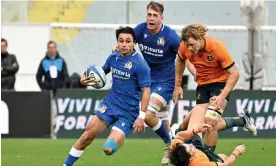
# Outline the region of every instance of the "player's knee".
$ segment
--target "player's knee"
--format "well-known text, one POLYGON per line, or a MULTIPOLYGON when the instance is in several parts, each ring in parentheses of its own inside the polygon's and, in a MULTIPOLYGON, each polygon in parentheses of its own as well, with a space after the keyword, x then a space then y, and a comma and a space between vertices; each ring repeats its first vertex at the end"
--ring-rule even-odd
POLYGON ((114 138, 110 138, 112 139, 107 140, 104 145, 103 148, 103 150, 106 155, 110 155, 114 154, 117 150, 116 142, 115 142, 114 138))
POLYGON ((152 120, 157 117, 155 113, 151 111, 146 111, 146 115, 145 120, 147 122, 153 121, 152 120))

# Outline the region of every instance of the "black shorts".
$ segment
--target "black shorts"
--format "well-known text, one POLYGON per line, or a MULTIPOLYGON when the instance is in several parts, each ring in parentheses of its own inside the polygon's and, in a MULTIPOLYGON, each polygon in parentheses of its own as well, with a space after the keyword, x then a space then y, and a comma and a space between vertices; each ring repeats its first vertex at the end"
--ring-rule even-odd
POLYGON ((222 158, 215 153, 211 151, 206 147, 202 144, 202 140, 200 136, 199 135, 195 135, 190 138, 184 141, 187 144, 193 144, 197 149, 201 151, 208 157, 210 161, 217 162, 224 162, 222 158))
MULTIPOLYGON (((209 103, 209 99, 214 96, 218 96, 221 92, 225 86, 226 84, 226 82, 220 82, 218 83, 214 83, 203 85, 198 85, 196 89, 196 104, 202 104, 209 103)), ((227 101, 229 101, 230 97, 230 93, 226 98, 227 101)))

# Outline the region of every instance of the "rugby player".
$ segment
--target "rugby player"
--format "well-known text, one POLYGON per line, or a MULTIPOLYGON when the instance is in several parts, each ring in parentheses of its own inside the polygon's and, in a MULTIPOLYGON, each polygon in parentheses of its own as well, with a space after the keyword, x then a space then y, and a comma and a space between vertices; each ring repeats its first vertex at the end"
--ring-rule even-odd
MULTIPOLYGON (((146 124, 162 138, 165 144, 165 150, 164 155, 161 161, 162 165, 167 165, 169 162, 168 156, 169 148, 171 142, 170 129, 168 118, 168 105, 172 98, 174 88, 175 80, 175 61, 179 46, 180 42, 179 36, 176 33, 176 31, 165 25, 162 22, 164 18, 163 14, 164 10, 164 6, 160 3, 152 1, 147 5, 147 12, 146 21, 139 24, 134 28, 137 41, 140 50, 144 58, 147 62, 150 68, 151 74, 151 96, 149 105, 146 114, 146 118, 145 120, 146 124)), ((116 46, 112 49, 116 51, 116 46)))
MULTIPOLYGON (((215 154, 213 150, 203 145, 202 140, 202 134, 204 131, 204 144, 215 146, 217 142, 217 132, 226 129, 226 126, 223 119, 219 119, 217 124, 213 127, 207 124, 201 124, 201 122, 195 120, 198 119, 196 111, 204 108, 194 108, 190 113, 190 119, 187 130, 178 132, 175 137, 171 144, 170 161, 173 165, 178 166, 198 166, 196 165, 205 166, 225 166, 232 165, 236 158, 245 151, 245 146, 241 145, 237 146, 229 157, 223 154, 215 154)), ((211 100, 211 104, 214 104, 215 100, 211 100)))
MULTIPOLYGON (((102 67, 106 74, 111 72, 113 81, 111 90, 108 96, 104 98, 92 119, 88 123, 84 132, 71 149, 67 158, 64 163, 64 166, 72 166, 75 162, 83 153, 85 148, 94 140, 96 136, 107 128, 112 127, 112 130, 103 146, 103 150, 106 155, 112 155, 120 148, 124 140, 134 127, 135 126, 134 132, 140 134, 144 129, 144 120, 145 118, 150 96, 150 70, 148 65, 140 54, 134 50, 134 48, 136 41, 134 29, 129 27, 121 27, 116 30, 116 37, 119 50, 111 54, 107 59, 105 63, 102 67), (141 105, 141 109, 139 112, 139 101, 142 93, 141 105)), ((81 79, 81 83, 86 85, 89 82, 91 82, 91 78, 86 78, 84 73, 81 79)))
MULTIPOLYGON (((176 69, 174 95, 173 98, 175 103, 177 103, 179 97, 183 97, 183 90, 181 86, 182 77, 185 67, 185 62, 187 59, 194 65, 196 74, 196 81, 198 85, 196 89, 196 100, 195 113, 198 117, 194 120, 202 124, 205 122, 210 125, 215 126, 217 122, 221 117, 229 99, 232 90, 238 81, 239 73, 235 63, 222 42, 214 38, 206 36, 208 29, 203 24, 192 24, 183 28, 181 34, 181 43, 178 52, 178 56, 176 62, 176 69), (209 106, 210 99, 214 100, 214 106, 209 106)), ((240 116, 236 118, 226 118, 227 129, 235 126, 243 126, 245 117, 240 116)), ((249 119, 245 119, 249 121, 245 127, 255 136, 257 135, 257 129, 249 119)), ((183 121, 178 131, 180 131, 187 128, 187 122, 183 121)), ((215 147, 205 145, 211 149, 215 150, 215 147)), ((188 114, 186 119, 189 119, 190 114, 188 114)))

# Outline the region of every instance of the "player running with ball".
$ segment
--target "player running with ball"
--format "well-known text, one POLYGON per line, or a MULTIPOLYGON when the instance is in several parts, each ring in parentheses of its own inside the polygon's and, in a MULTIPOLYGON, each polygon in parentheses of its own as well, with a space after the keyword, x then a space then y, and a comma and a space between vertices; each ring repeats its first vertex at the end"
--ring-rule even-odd
MULTIPOLYGON (((103 150, 106 155, 112 155, 118 150, 127 136, 132 130, 134 125, 135 127, 134 132, 141 133, 144 129, 144 121, 150 97, 150 70, 147 64, 141 55, 133 49, 136 43, 135 33, 133 29, 129 27, 121 27, 116 30, 116 37, 119 50, 111 54, 106 61, 102 68, 106 74, 110 72, 112 73, 113 84, 109 95, 104 98, 92 119, 89 122, 84 132, 71 149, 67 158, 64 163, 64 166, 72 166, 75 162, 83 153, 85 148, 94 140, 96 136, 107 128, 112 126, 112 130, 103 146, 103 150), (142 93, 141 105, 141 109, 139 112, 139 102, 142 93)), ((81 83, 86 85, 90 84, 94 80, 84 75, 81 77, 81 83)))
MULTIPOLYGON (((147 14, 146 21, 138 25, 134 28, 137 41, 141 52, 144 58, 147 62, 150 68, 151 72, 151 93, 150 102, 146 114, 146 118, 145 120, 146 124, 162 138, 166 146, 164 155, 161 162, 164 165, 169 164, 168 153, 171 140, 169 123, 168 118, 168 105, 172 98, 174 88, 175 76, 175 61, 180 42, 180 40, 176 32, 176 31, 165 25, 162 22, 164 18, 163 14, 164 10, 164 6, 157 2, 151 1, 147 6, 147 14)), ((116 48, 112 49, 115 50, 116 48)))

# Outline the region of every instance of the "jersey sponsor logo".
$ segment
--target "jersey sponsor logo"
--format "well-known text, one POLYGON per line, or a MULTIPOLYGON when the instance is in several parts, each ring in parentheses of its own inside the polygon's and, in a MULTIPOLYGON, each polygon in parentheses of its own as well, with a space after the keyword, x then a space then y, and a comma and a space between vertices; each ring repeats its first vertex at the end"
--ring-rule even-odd
POLYGON ((130 75, 131 77, 130 73, 126 72, 127 71, 122 71, 118 69, 114 68, 111 68, 113 75, 113 77, 124 79, 130 79, 130 75))
POLYGON ((159 45, 164 46, 165 44, 165 42, 164 37, 159 37, 159 39, 157 41, 157 45, 159 45))
POLYGON ((124 68, 126 68, 130 70, 132 67, 132 61, 128 61, 125 65, 124 68))
POLYGON ((151 55, 153 56, 162 57, 163 55, 163 50, 161 49, 157 49, 141 44, 139 44, 139 48, 142 53, 145 54, 151 55))

